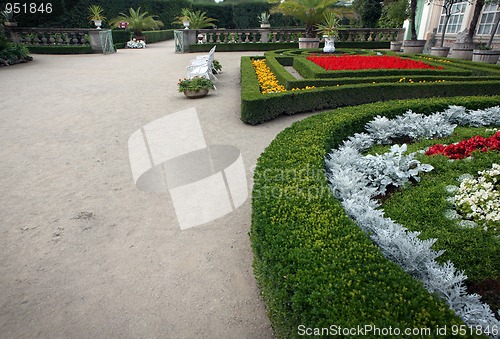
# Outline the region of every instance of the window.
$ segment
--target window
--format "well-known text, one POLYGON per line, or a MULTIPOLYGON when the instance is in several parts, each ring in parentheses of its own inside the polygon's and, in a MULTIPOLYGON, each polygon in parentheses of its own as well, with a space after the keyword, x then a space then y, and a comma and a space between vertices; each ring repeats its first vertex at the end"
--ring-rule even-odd
MULTIPOLYGON (((467 5, 467 1, 463 1, 452 5, 451 12, 452 13, 449 19, 447 28, 445 33, 458 33, 461 29, 465 11, 467 5)), ((442 33, 446 17, 444 8, 443 7, 438 28, 437 33, 442 33)))
MULTIPOLYGON (((485 4, 483 9, 478 26, 477 30, 477 34, 490 35, 492 30, 495 19, 500 13, 498 10, 498 4, 485 4)), ((496 34, 500 34, 500 26, 497 30, 496 34)))

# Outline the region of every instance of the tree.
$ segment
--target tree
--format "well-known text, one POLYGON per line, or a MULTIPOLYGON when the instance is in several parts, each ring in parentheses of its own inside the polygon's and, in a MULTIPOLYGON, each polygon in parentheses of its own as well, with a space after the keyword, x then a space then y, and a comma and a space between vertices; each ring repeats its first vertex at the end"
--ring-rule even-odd
POLYGON ((323 20, 325 11, 339 5, 338 4, 339 0, 285 0, 277 6, 273 8, 271 12, 281 13, 285 15, 293 17, 301 21, 305 24, 306 37, 313 38, 315 37, 314 28, 318 24, 323 20))
POLYGON ((407 0, 397 0, 395 1, 390 1, 384 2, 380 19, 379 20, 378 27, 385 28, 393 28, 402 27, 404 22, 409 16, 409 4, 407 0))
MULTIPOLYGON (((443 47, 444 43, 444 40, 448 23, 450 18, 453 13, 452 12, 453 5, 454 5, 463 1, 461 0, 438 0, 434 3, 438 6, 443 8, 443 11, 445 16, 440 40, 440 44, 439 47, 443 47)), ((432 0, 427 3, 429 4, 432 3, 432 0)))
POLYGON ((189 21, 189 29, 201 29, 209 27, 213 27, 216 25, 212 22, 219 21, 215 19, 207 17, 206 13, 199 10, 197 11, 192 11, 187 8, 182 8, 181 11, 182 14, 180 16, 176 17, 177 21, 173 22, 173 24, 178 24, 182 25, 185 20, 189 21))
POLYGON ((382 10, 382 5, 380 0, 354 0, 352 5, 355 11, 359 17, 361 27, 372 28, 377 26, 378 21, 381 16, 382 10))
POLYGON ((132 8, 129 9, 129 15, 125 15, 124 13, 120 13, 119 16, 109 21, 112 27, 119 27, 120 22, 128 22, 128 28, 134 31, 135 36, 141 36, 143 31, 147 29, 156 29, 160 28, 164 26, 163 22, 159 21, 152 16, 146 11, 141 13, 141 7, 138 7, 137 11, 132 8))

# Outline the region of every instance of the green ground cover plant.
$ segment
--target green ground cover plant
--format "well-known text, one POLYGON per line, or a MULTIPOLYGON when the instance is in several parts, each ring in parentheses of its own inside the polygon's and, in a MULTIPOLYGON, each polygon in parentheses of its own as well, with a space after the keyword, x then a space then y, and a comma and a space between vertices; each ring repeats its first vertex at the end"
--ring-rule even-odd
MULTIPOLYGON (((398 99, 486 95, 500 95, 500 67, 493 65, 493 67, 480 65, 470 62, 460 62, 456 64, 448 60, 426 57, 425 61, 437 66, 444 66, 443 70, 373 70, 351 71, 326 71, 305 58, 308 53, 320 51, 289 50, 289 51, 280 50, 266 53, 266 62, 271 70, 286 89, 310 87, 315 86, 314 90, 261 94, 250 57, 242 57, 241 62, 241 119, 250 124, 258 124, 274 118, 282 114, 291 114, 382 101, 398 99), (303 79, 297 79, 284 67, 292 65, 302 75, 303 79)), ((359 53, 359 51, 349 49, 338 53, 359 53)), ((367 55, 375 53, 371 51, 362 51, 367 55)), ((419 56, 412 56, 417 60, 421 60, 419 56)))
POLYGON ((409 109, 425 114, 443 110, 451 104, 465 106, 471 109, 490 107, 500 104, 500 96, 488 97, 467 97, 381 102, 353 107, 347 107, 325 112, 296 123, 279 134, 260 157, 254 174, 251 237, 254 254, 254 268, 274 328, 278 337, 283 338, 299 337, 298 328, 300 324, 310 327, 327 327, 331 325, 350 327, 362 324, 370 324, 382 327, 433 327, 444 325, 450 326, 463 324, 443 302, 425 290, 422 284, 411 278, 398 266, 387 260, 365 234, 346 215, 339 201, 334 199, 324 174, 324 157, 332 148, 337 146, 347 137, 363 130, 366 123, 378 115, 393 117, 403 114, 409 109))

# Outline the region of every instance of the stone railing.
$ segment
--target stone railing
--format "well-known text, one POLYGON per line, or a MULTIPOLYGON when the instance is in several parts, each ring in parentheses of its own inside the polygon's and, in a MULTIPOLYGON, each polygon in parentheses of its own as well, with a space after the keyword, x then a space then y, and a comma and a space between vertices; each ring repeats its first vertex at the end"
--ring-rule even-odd
MULTIPOLYGON (((196 30, 196 36, 203 35, 203 42, 210 43, 247 43, 270 42, 298 42, 298 39, 303 36, 304 29, 290 29, 270 28, 268 29, 200 29, 196 30)), ((388 29, 381 29, 377 28, 373 29, 365 28, 349 28, 339 30, 339 37, 336 41, 343 42, 357 42, 380 41, 403 41, 404 29, 400 28, 388 29)))
POLYGON ((81 46, 88 45, 90 41, 89 32, 93 29, 52 28, 38 28, 16 27, 10 27, 6 29, 13 41, 17 43, 32 45, 38 45, 47 46, 51 45, 66 46, 81 46))

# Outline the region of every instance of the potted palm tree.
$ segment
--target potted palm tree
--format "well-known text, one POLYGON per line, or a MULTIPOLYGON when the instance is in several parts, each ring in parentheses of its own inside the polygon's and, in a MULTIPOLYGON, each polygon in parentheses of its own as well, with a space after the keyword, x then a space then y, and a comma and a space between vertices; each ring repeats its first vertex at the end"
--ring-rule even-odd
POLYGON ((138 9, 129 8, 129 15, 123 14, 125 13, 120 13, 119 16, 109 21, 112 27, 119 27, 121 22, 128 22, 128 28, 132 30, 137 40, 141 40, 146 41, 143 35, 143 31, 149 29, 156 29, 160 28, 164 26, 163 22, 159 20, 154 16, 149 15, 148 11, 141 12, 141 7, 138 7, 138 9))
POLYGON ((17 22, 14 20, 13 13, 14 15, 13 11, 0 11, 0 20, 2 20, 5 27, 13 27, 17 26, 17 22))
POLYGON ((322 51, 326 53, 331 53, 335 52, 335 45, 334 47, 335 38, 338 38, 338 33, 339 19, 337 15, 333 11, 329 11, 324 14, 324 19, 321 23, 316 26, 318 30, 322 35, 325 40, 325 45, 322 51))
POLYGON ((263 28, 269 28, 271 27, 270 22, 270 13, 266 12, 263 12, 258 16, 257 17, 260 23, 260 27, 263 28))
POLYGON ((319 48, 319 39, 317 38, 317 34, 314 27, 323 20, 325 12, 339 3, 339 0, 287 0, 280 2, 279 5, 273 8, 272 12, 277 12, 289 16, 291 16, 303 22, 305 26, 305 37, 299 38, 299 48, 319 48))
POLYGON ((215 27, 216 19, 207 17, 206 12, 201 12, 200 10, 196 11, 192 11, 187 8, 181 8, 181 15, 176 17, 177 20, 172 23, 175 24, 181 24, 187 28, 194 29, 201 29, 211 27, 215 27), (189 22, 188 26, 186 26, 186 22, 189 22))
POLYGON ((98 28, 96 29, 101 29, 102 23, 106 18, 103 14, 104 10, 103 9, 100 5, 92 5, 88 7, 90 14, 88 18, 89 20, 94 22, 94 25, 98 28))

